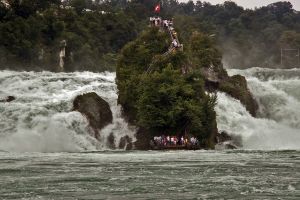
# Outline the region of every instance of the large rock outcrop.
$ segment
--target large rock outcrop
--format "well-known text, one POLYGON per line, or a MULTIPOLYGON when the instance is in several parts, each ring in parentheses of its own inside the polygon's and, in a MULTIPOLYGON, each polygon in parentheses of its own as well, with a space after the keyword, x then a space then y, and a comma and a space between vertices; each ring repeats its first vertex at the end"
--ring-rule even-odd
POLYGON ((85 116, 88 120, 91 127, 94 131, 95 136, 98 140, 99 136, 99 130, 100 130, 107 125, 111 123, 113 119, 109 104, 95 93, 96 92, 90 92, 92 93, 88 93, 80 95, 75 98, 73 102, 73 110, 79 112, 85 116))
POLYGON ((239 75, 235 75, 230 77, 224 69, 220 69, 213 67, 209 67, 211 68, 203 68, 202 71, 205 80, 205 84, 206 90, 211 91, 209 92, 216 91, 221 91, 226 93, 236 99, 240 100, 240 101, 245 107, 250 114, 255 117, 258 109, 258 104, 252 95, 248 88, 247 83, 247 82, 244 76, 239 75))
POLYGON ((254 98, 253 97, 247 86, 247 82, 244 76, 239 75, 235 75, 233 76, 228 78, 222 81, 219 85, 219 90, 224 92, 237 99, 243 104, 251 115, 255 117, 258 109, 258 104, 254 98))
POLYGON ((216 45, 210 36, 197 32, 193 33, 189 42, 184 49, 175 49, 168 51, 170 41, 169 34, 157 28, 152 28, 142 33, 135 41, 128 44, 123 48, 119 59, 116 73, 117 77, 117 84, 119 92, 118 103, 122 105, 124 115, 130 123, 138 127, 135 145, 136 149, 150 149, 150 142, 153 137, 167 134, 179 136, 186 135, 191 135, 197 138, 200 144, 201 148, 214 149, 218 132, 216 118, 216 113, 214 110, 216 99, 215 95, 209 95, 206 91, 211 92, 222 91, 241 101, 241 102, 254 117, 258 106, 247 87, 247 83, 245 78, 238 75, 230 78, 222 65, 222 54, 218 50, 216 45))

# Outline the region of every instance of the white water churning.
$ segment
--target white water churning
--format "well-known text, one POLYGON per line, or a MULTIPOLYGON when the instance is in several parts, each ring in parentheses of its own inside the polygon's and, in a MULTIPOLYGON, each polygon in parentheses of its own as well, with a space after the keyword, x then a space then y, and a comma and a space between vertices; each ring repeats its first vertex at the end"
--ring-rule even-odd
POLYGON ((270 150, 287 149, 300 149, 300 69, 292 69, 290 70, 276 69, 251 68, 246 70, 229 70, 229 75, 240 74, 246 77, 248 83, 248 87, 259 104, 260 108, 257 119, 251 116, 240 102, 222 93, 218 93, 218 104, 216 108, 218 127, 220 131, 225 131, 232 135, 242 136, 243 148, 248 149, 270 150))
MULTIPOLYGON (((71 152, 101 150, 108 149, 107 142, 109 135, 113 133, 116 147, 120 142, 120 138, 127 135, 135 141, 135 129, 127 124, 121 116, 120 106, 117 105, 117 90, 115 82, 115 73, 102 73, 80 72, 68 73, 0 71, 0 98, 7 96, 16 96, 16 100, 9 103, 0 103, 0 151, 25 152, 71 152), (89 135, 89 128, 87 120, 79 112, 71 112, 73 99, 80 94, 93 91, 105 99, 110 105, 113 115, 113 124, 109 125, 102 130, 100 142, 89 135)), ((220 131, 225 131, 232 135, 237 135, 242 137, 243 148, 248 149, 273 150, 280 149, 300 149, 300 69, 282 70, 254 68, 246 70, 229 70, 230 74, 240 74, 246 76, 250 90, 259 103, 260 109, 258 118, 253 118, 240 102, 222 93, 218 93, 218 103, 216 107, 218 127, 220 131)))
POLYGON ((0 71, 0 98, 10 95, 16 97, 15 101, 8 103, 0 103, 0 150, 4 151, 21 152, 71 152, 101 150, 107 149, 107 137, 113 132, 116 147, 120 141, 120 138, 127 135, 135 141, 135 131, 133 127, 129 127, 121 116, 120 108, 117 104, 117 91, 115 83, 115 73, 97 73, 85 72, 63 73, 41 72, 24 72, 0 71), (87 120, 80 113, 71 111, 73 100, 77 95, 94 91, 109 103, 113 114, 113 123, 104 128, 101 132, 101 137, 99 142, 89 134, 90 130, 87 120))

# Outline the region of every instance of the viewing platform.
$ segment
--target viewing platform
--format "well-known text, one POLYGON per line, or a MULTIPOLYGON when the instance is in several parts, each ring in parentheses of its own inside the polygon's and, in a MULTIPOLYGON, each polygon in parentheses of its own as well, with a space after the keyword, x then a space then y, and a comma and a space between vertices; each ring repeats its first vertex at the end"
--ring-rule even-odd
POLYGON ((201 149, 198 139, 196 137, 192 137, 188 138, 183 136, 179 137, 175 136, 166 136, 162 135, 164 136, 156 136, 150 141, 150 145, 151 149, 156 150, 196 150, 201 149))
POLYGON ((167 146, 161 145, 150 145, 152 150, 197 150, 201 149, 200 145, 165 145, 167 146))

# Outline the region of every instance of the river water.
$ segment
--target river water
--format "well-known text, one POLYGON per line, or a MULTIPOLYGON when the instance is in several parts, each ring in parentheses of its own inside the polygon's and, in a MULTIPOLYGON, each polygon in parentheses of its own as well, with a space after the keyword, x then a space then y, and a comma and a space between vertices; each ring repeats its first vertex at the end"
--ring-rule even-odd
POLYGON ((19 154, 9 153, 1 153, 0 176, 0 199, 300 199, 300 156, 299 151, 238 151, 201 151, 139 152, 135 151, 129 152, 59 153, 46 154, 36 153, 19 154))
POLYGON ((229 74, 241 74, 246 76, 250 89, 260 106, 258 118, 253 118, 238 101, 222 93, 218 93, 218 103, 216 107, 218 126, 219 130, 225 131, 234 136, 239 136, 242 141, 241 149, 230 151, 152 151, 144 152, 138 151, 108 150, 107 138, 112 132, 115 137, 115 145, 118 146, 120 137, 127 135, 135 141, 135 128, 129 126, 121 116, 120 108, 117 104, 117 92, 114 73, 99 73, 83 72, 65 73, 0 71, 0 98, 10 95, 17 97, 15 101, 8 103, 0 103, 0 199, 300 199, 300 69, 281 70, 253 68, 245 70, 229 70, 229 74), (78 94, 94 91, 109 103, 113 112, 113 123, 102 130, 99 142, 89 135, 90 131, 86 119, 78 113, 72 111, 72 101, 78 94))

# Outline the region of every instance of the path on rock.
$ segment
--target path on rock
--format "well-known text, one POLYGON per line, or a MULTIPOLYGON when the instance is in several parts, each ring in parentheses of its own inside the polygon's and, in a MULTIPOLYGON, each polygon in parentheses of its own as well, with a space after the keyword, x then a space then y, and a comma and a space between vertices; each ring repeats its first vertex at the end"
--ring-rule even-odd
MULTIPOLYGON (((170 37, 171 41, 170 47, 169 48, 166 52, 161 55, 166 56, 168 55, 174 51, 179 50, 183 51, 183 46, 179 41, 177 34, 173 26, 173 21, 167 20, 161 20, 161 18, 155 17, 154 18, 150 18, 150 26, 152 26, 160 28, 160 30, 165 31, 167 31, 170 37), (157 20, 158 22, 154 21, 157 20)), ((149 65, 147 68, 146 72, 147 74, 152 72, 152 68, 151 67, 155 61, 154 59, 149 65)))

